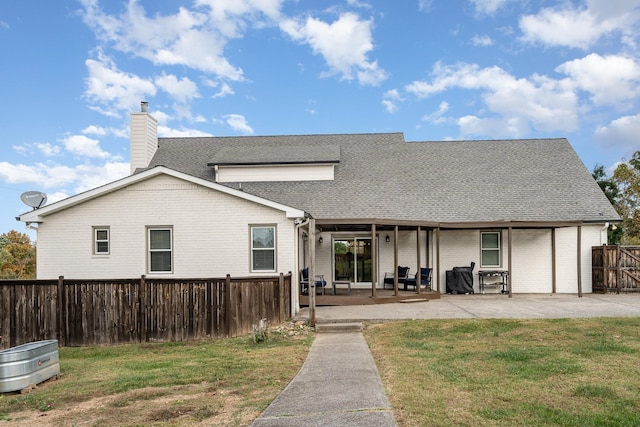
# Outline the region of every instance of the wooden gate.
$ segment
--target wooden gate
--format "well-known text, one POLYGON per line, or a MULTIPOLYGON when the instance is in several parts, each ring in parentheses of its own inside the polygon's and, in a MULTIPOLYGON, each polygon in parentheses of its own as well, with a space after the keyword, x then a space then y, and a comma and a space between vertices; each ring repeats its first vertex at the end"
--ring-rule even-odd
POLYGON ((592 247, 592 274, 593 292, 599 292, 603 293, 614 292, 618 293, 623 292, 640 292, 640 246, 623 246, 615 245, 613 246, 598 246, 592 247))

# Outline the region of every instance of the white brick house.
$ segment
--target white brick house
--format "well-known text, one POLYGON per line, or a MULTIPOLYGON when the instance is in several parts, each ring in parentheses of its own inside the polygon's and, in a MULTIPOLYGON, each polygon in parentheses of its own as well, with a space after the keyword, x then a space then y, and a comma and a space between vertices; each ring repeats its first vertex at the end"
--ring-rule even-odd
MULTIPOLYGON (((432 267, 435 291, 445 292, 445 270, 475 262, 479 269, 509 270, 513 293, 591 292, 591 246, 605 244, 608 225, 621 220, 566 139, 428 142, 406 142, 401 133, 241 137, 157 138, 155 120, 145 109, 131 115, 131 176, 22 215, 18 219, 38 228, 37 278, 118 278, 151 275, 193 277, 234 275, 247 276, 294 272, 296 292, 298 271, 308 265, 329 280, 349 280, 354 288, 380 289, 384 273, 406 264, 414 274, 421 267, 432 267)), ((478 292, 478 277, 474 278, 474 289, 478 292)))

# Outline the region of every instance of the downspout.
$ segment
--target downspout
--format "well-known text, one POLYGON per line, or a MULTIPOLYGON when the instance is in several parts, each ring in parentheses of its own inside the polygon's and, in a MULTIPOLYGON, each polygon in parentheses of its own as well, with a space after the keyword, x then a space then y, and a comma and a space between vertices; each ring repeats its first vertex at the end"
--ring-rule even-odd
POLYGON ((601 242, 600 244, 601 246, 609 244, 608 243, 608 229, 610 225, 608 222, 606 222, 601 230, 601 242), (605 237, 603 240, 602 236, 606 236, 605 237))

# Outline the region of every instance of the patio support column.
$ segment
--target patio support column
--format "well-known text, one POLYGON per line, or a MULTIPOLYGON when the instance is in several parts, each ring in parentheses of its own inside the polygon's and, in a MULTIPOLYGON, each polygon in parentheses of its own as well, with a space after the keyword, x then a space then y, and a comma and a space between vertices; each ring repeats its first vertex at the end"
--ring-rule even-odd
POLYGON ((377 267, 377 250, 376 229, 376 225, 375 223, 371 225, 371 245, 372 257, 371 264, 372 286, 372 297, 376 298, 376 289, 377 267))
POLYGON ((398 253, 399 244, 398 243, 399 229, 397 225, 394 228, 394 296, 398 295, 398 253))
POLYGON ((417 236, 416 240, 417 244, 416 250, 417 256, 417 276, 416 283, 417 293, 420 294, 421 292, 421 273, 420 275, 421 269, 420 271, 421 263, 421 257, 420 240, 421 228, 419 225, 417 228, 417 236))
POLYGON ((308 289, 309 309, 309 325, 314 328, 316 324, 316 294, 315 281, 316 241, 316 237, 315 219, 310 219, 309 224, 309 237, 308 241, 309 245, 309 259, 308 282, 307 291, 308 289))
MULTIPOLYGON (((440 227, 438 227, 434 230, 435 232, 435 236, 436 256, 435 265, 437 273, 436 278, 436 287, 438 292, 441 292, 440 283, 440 227)), ((433 278, 433 273, 432 276, 433 278)))
POLYGON ((582 297, 582 280, 581 261, 582 253, 581 249, 582 231, 582 227, 578 225, 577 230, 577 279, 578 293, 578 297, 582 297))
POLYGON ((552 294, 556 294, 557 288, 556 262, 556 229, 552 227, 551 232, 551 242, 552 248, 551 246, 552 256, 552 294))
POLYGON ((512 264, 512 227, 508 227, 508 263, 509 277, 508 294, 509 298, 512 298, 512 279, 513 275, 512 264))

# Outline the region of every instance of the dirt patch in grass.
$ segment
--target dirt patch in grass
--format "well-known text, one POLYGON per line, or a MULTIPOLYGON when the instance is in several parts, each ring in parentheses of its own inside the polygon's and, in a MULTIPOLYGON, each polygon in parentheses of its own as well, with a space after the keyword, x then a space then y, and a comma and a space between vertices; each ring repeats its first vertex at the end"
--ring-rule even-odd
MULTIPOLYGON (((101 397, 74 404, 48 410, 44 412, 33 410, 12 413, 6 425, 23 427, 44 426, 92 426, 153 425, 200 426, 223 425, 227 426, 234 425, 247 426, 259 415, 248 408, 244 411, 238 411, 242 398, 237 394, 222 390, 211 391, 214 387, 210 384, 195 385, 172 387, 160 390, 153 388, 138 389, 115 395, 101 397)), ((0 420, 0 426, 4 423, 0 420)))

